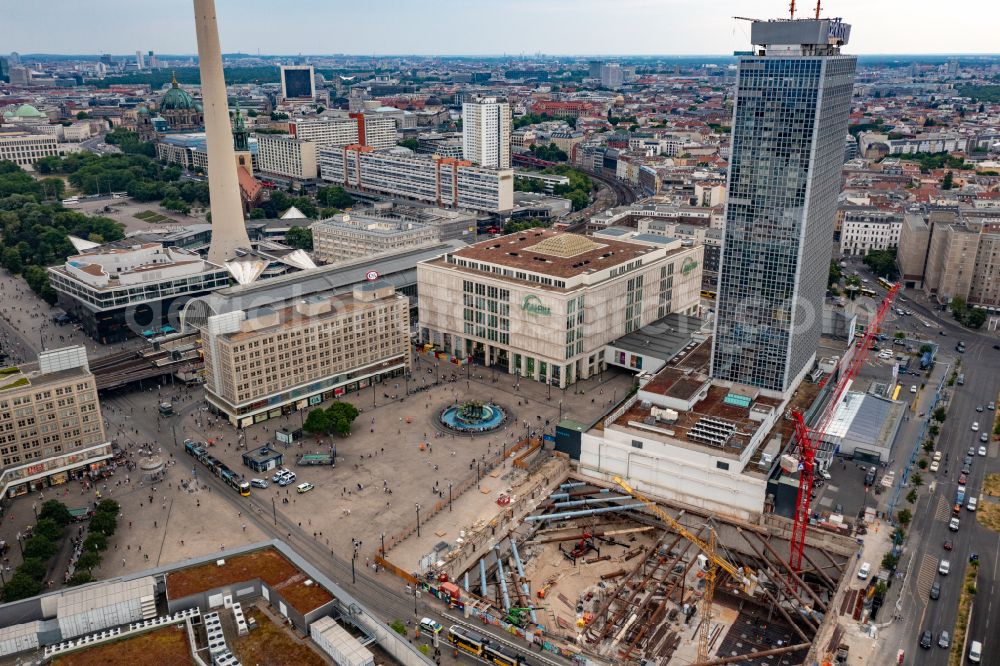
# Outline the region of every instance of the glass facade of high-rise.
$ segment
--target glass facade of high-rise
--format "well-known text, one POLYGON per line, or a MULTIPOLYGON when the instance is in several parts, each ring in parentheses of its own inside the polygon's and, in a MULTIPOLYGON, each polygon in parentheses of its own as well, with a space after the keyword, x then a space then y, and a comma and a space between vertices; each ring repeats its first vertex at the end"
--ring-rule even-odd
POLYGON ((856 57, 836 54, 792 55, 783 50, 780 55, 749 56, 740 58, 734 119, 724 242, 721 259, 712 366, 712 377, 785 393, 814 359, 822 329, 822 311, 832 247, 833 228, 856 63, 856 57))

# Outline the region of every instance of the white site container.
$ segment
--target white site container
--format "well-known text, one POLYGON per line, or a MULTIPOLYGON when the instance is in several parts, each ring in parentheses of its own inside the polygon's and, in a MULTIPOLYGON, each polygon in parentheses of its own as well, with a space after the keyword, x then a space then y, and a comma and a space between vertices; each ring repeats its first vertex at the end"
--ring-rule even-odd
POLYGON ((323 617, 310 625, 310 635, 314 642, 340 666, 374 666, 374 656, 355 637, 350 634, 330 617, 323 617))

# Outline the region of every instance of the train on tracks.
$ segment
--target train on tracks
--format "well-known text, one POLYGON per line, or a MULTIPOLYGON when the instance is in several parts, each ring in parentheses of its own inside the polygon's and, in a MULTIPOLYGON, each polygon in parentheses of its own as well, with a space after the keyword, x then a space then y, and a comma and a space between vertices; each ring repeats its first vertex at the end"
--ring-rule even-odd
POLYGON ((496 666, 527 666, 523 656, 507 646, 492 642, 473 631, 457 625, 452 625, 448 630, 447 639, 454 647, 484 660, 496 666))
POLYGON ((208 453, 207 449, 199 443, 192 440, 184 440, 184 451, 199 461, 215 475, 228 485, 245 497, 250 495, 250 483, 216 458, 208 453))

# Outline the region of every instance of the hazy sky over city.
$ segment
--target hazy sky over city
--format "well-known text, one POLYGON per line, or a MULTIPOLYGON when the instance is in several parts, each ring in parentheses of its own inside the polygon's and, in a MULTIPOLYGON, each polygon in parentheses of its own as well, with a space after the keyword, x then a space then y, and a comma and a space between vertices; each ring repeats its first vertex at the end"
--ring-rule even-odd
MULTIPOLYGON (((503 0, 496 2, 461 0, 216 0, 223 51, 270 54, 509 54, 725 54, 748 48, 749 24, 731 19, 735 15, 760 18, 787 17, 788 0, 503 0)), ((196 52, 191 0, 140 2, 133 0, 102 0, 82 6, 77 0, 40 0, 36 2, 4 2, 1 50, 25 53, 133 53, 138 50, 181 55, 196 52)), ((840 16, 853 25, 850 53, 998 53, 997 29, 1000 24, 1000 0, 966 0, 954 3, 926 0, 824 0, 823 16, 840 16)), ((800 0, 798 16, 812 15, 816 3, 800 0)))

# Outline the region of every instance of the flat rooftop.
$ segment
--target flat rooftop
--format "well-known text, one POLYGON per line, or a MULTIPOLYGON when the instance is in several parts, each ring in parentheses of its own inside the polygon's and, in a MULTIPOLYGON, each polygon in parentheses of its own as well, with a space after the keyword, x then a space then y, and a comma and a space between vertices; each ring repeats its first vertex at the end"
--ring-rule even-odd
POLYGON ((278 591, 285 600, 299 612, 305 614, 331 601, 333 597, 328 590, 314 581, 272 547, 225 558, 222 567, 215 561, 169 572, 166 577, 168 599, 178 599, 228 585, 259 579, 278 591))
POLYGON ((672 313, 635 331, 613 341, 610 346, 635 353, 665 359, 673 358, 691 342, 692 335, 699 333, 704 322, 700 319, 676 313, 672 313))
POLYGON ((524 231, 477 243, 452 253, 454 260, 482 262, 554 277, 567 278, 611 268, 630 262, 658 249, 654 246, 603 238, 595 239, 575 234, 543 229, 531 229, 524 231))

